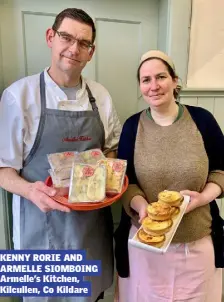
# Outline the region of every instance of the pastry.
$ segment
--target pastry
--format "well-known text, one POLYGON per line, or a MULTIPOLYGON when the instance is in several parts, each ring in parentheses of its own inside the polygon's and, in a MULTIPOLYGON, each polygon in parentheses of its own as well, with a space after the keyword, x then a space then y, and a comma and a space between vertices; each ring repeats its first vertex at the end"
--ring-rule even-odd
POLYGON ((173 223, 172 219, 170 219, 162 221, 157 221, 150 219, 152 218, 147 217, 143 219, 142 224, 143 230, 148 234, 154 236, 163 235, 168 232, 171 228, 173 224, 173 223))
POLYGON ((175 219, 176 215, 177 217, 180 212, 180 208, 178 207, 171 207, 171 215, 173 219, 174 217, 175 219))
POLYGON ((157 202, 153 202, 147 206, 147 212, 149 217, 154 220, 161 221, 170 219, 171 215, 171 206, 168 205, 168 204, 157 202))
POLYGON ((183 197, 179 192, 175 191, 163 191, 158 194, 158 198, 159 202, 161 202, 171 205, 169 206, 173 206, 177 207, 181 205, 184 198, 183 197))
POLYGON ((139 241, 145 244, 147 244, 156 247, 161 247, 163 244, 165 240, 165 235, 156 236, 152 236, 146 233, 145 233, 143 229, 140 229, 137 234, 139 241))

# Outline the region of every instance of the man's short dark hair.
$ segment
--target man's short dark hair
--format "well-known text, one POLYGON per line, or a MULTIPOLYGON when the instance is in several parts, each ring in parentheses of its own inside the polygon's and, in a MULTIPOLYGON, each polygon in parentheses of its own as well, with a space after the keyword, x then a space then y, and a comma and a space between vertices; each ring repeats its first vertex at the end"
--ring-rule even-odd
POLYGON ((54 23, 52 27, 53 30, 58 30, 64 18, 69 18, 77 21, 88 25, 91 26, 92 30, 92 43, 94 43, 96 35, 96 30, 95 25, 92 18, 84 11, 82 9, 72 8, 67 8, 58 14, 55 19, 54 23))

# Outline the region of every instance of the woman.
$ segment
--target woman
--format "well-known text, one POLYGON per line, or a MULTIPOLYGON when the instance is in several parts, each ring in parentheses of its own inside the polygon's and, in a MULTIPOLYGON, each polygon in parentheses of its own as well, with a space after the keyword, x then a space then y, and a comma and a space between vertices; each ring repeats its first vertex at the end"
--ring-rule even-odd
POLYGON ((223 259, 223 226, 215 199, 224 195, 224 140, 222 132, 211 113, 202 108, 179 104, 176 100, 178 93, 178 80, 172 60, 165 53, 158 51, 150 51, 142 56, 138 70, 138 79, 142 95, 150 108, 130 117, 124 124, 119 144, 118 157, 128 161, 127 173, 130 183, 128 190, 123 196, 123 208, 121 222, 115 234, 116 247, 115 251, 119 281, 119 302, 162 302, 181 301, 202 302, 221 302, 222 275, 223 259), (164 190, 175 190, 190 196, 190 203, 168 250, 165 254, 158 254, 140 249, 127 244, 128 235, 131 239, 136 232, 139 224, 146 215, 146 208, 148 203, 157 201, 158 193, 164 190))

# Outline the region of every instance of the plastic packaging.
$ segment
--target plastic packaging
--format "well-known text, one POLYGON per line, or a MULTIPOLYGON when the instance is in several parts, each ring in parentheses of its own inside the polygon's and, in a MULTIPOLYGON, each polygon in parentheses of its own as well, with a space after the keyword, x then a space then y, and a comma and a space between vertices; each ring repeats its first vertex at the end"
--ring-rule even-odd
POLYGON ((69 168, 71 169, 74 161, 79 162, 81 161, 80 157, 78 152, 68 151, 67 152, 55 153, 49 154, 47 155, 50 166, 53 171, 58 170, 69 168))
POLYGON ((101 160, 97 163, 100 165, 105 165, 107 169, 106 189, 106 193, 111 194, 117 194, 121 192, 122 190, 125 175, 127 166, 127 162, 126 160, 107 158, 103 159, 105 160, 101 160))
POLYGON ((105 159, 105 157, 103 153, 100 149, 92 149, 90 150, 84 151, 79 153, 80 156, 84 163, 89 164, 97 164, 98 161, 102 159, 105 159))
POLYGON ((70 168, 64 168, 52 170, 50 170, 52 174, 53 173, 54 173, 54 177, 55 177, 62 180, 66 179, 70 179, 71 173, 71 171, 72 167, 68 167, 70 168))
POLYGON ((71 203, 78 202, 99 202, 104 200, 106 196, 106 170, 105 166, 92 165, 84 164, 78 164, 74 163, 71 176, 70 188, 69 193, 69 197, 68 201, 71 203))
POLYGON ((51 170, 48 170, 49 173, 52 179, 53 186, 57 188, 64 188, 69 187, 70 183, 70 176, 67 178, 63 178, 57 177, 53 170, 49 169, 51 170))

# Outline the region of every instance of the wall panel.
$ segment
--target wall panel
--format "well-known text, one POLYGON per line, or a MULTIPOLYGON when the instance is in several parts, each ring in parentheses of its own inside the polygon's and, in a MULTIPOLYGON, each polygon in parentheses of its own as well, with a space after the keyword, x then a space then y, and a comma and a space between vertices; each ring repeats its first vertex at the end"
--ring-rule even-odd
POLYGON ((140 22, 130 22, 123 20, 97 19, 96 24, 98 33, 96 42, 97 46, 96 61, 96 80, 105 86, 111 94, 120 118, 123 123, 126 118, 137 111, 138 87, 136 79, 136 72, 138 64, 138 59, 140 55, 139 46, 139 42, 141 38, 141 26, 140 22), (115 48, 119 48, 119 52, 113 50, 115 48), (107 43, 103 42, 107 39, 107 43), (119 77, 118 81, 115 80, 119 77), (111 81, 112 77, 114 81, 111 81))

